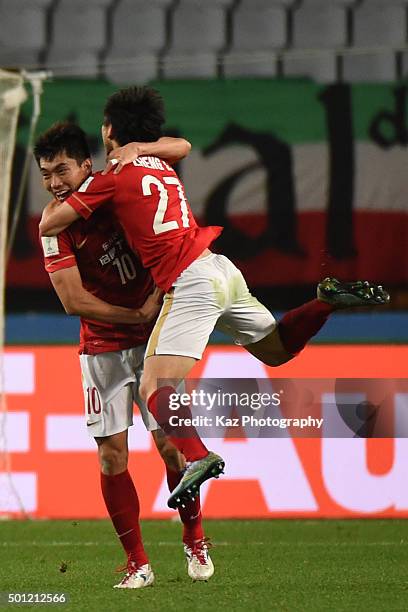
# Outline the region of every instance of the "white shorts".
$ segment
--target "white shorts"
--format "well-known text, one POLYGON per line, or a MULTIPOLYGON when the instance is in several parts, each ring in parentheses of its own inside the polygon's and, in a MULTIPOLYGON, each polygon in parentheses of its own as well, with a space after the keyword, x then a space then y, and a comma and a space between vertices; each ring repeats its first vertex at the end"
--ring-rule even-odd
POLYGON ((138 392, 140 380, 143 370, 143 362, 145 350, 145 345, 134 348, 120 351, 103 353, 95 355, 80 354, 80 361, 85 404, 85 416, 89 435, 93 437, 106 437, 124 431, 133 424, 133 403, 137 403, 147 431, 159 430, 159 426, 140 398, 138 392))
POLYGON ((172 291, 165 295, 163 306, 148 342, 146 353, 146 357, 153 355, 179 355, 201 359, 211 333, 215 327, 231 336, 236 344, 245 345, 257 342, 269 334, 276 328, 277 324, 273 316, 249 291, 242 273, 229 259, 222 255, 212 253, 207 256, 194 261, 178 278, 174 284, 172 291))

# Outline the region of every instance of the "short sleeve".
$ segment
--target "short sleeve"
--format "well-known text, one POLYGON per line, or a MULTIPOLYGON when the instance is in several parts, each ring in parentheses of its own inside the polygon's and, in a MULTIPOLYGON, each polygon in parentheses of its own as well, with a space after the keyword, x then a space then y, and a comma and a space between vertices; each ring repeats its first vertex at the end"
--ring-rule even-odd
POLYGON ((77 265, 76 257, 74 252, 71 238, 67 230, 65 230, 56 236, 50 237, 42 237, 41 242, 44 258, 44 265, 45 269, 48 273, 52 273, 62 269, 73 267, 77 265))
POLYGON ((71 206, 81 217, 88 219, 93 212, 101 205, 111 200, 115 191, 115 180, 112 173, 105 175, 97 173, 86 180, 77 191, 64 201, 71 206))

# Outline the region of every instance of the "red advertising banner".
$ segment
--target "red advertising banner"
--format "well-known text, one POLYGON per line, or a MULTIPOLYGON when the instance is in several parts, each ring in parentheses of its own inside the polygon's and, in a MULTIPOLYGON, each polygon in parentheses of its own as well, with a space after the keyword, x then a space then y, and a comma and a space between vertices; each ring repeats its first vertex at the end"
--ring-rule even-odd
MULTIPOLYGON (((408 491, 406 485, 406 466, 408 462, 408 438, 363 439, 359 438, 310 438, 296 439, 289 436, 278 438, 212 438, 207 444, 226 459, 226 474, 221 478, 205 484, 202 489, 203 514, 208 518, 323 517, 408 517, 408 491)), ((10 479, 6 472, 0 473, 0 514, 19 515, 21 503, 28 515, 37 518, 100 518, 106 515, 99 488, 99 470, 95 444, 86 432, 78 355, 74 347, 29 347, 8 348, 5 355, 5 386, 8 412, 1 421, 9 458, 10 479)), ((267 368, 241 349, 234 347, 210 347, 191 374, 191 378, 298 378, 407 379, 408 346, 310 346, 292 362, 278 368, 267 368)), ((168 494, 162 462, 135 409, 135 424, 130 431, 130 469, 139 493, 143 518, 169 518, 175 513, 166 506, 168 494)), ((407 385, 400 394, 395 392, 394 402, 408 401, 407 385)))

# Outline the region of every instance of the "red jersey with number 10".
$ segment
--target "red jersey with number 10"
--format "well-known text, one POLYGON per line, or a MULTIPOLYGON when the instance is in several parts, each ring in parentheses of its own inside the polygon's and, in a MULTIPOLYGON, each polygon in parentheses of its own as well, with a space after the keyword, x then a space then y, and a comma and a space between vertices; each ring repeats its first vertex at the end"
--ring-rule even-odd
MULTIPOLYGON (((78 267, 84 288, 89 292, 106 302, 120 306, 135 309, 141 307, 154 288, 151 276, 141 265, 139 260, 126 243, 122 230, 111 211, 112 206, 108 205, 96 213, 88 223, 81 218, 55 237, 42 239, 45 269, 50 274, 74 266, 78 267)), ((95 354, 132 348, 146 343, 155 323, 132 325, 104 323, 81 317, 80 346, 80 353, 95 354)))
POLYGON ((126 167, 117 175, 110 173, 104 176, 98 173, 88 179, 81 187, 80 191, 71 195, 66 201, 79 214, 86 219, 101 205, 109 201, 113 202, 113 210, 125 233, 129 245, 140 256, 143 266, 149 269, 157 286, 167 292, 181 273, 219 236, 223 228, 214 226, 198 227, 185 195, 183 186, 174 170, 161 159, 154 157, 141 157, 126 167))

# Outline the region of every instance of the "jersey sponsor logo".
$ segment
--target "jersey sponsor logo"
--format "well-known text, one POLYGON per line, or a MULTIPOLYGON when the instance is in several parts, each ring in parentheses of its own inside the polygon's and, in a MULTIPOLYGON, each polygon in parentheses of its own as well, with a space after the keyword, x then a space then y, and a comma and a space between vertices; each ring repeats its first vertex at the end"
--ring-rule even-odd
POLYGON ((78 190, 78 192, 85 192, 91 183, 94 179, 94 176, 90 176, 89 178, 84 181, 78 190))
POLYGON ((88 239, 88 237, 86 237, 80 242, 75 244, 75 246, 78 250, 82 248, 84 246, 88 239))
POLYGON ((60 254, 58 240, 57 236, 53 236, 51 237, 43 237, 41 238, 42 246, 45 257, 55 256, 60 254))

